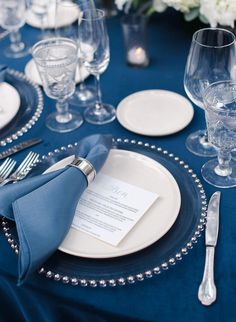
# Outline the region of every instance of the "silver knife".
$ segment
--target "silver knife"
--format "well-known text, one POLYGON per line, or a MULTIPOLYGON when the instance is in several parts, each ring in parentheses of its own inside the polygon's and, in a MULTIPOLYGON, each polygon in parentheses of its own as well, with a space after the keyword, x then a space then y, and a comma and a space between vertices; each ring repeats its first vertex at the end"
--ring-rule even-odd
POLYGON ((42 139, 36 138, 32 139, 30 139, 28 140, 13 146, 6 150, 0 153, 0 160, 1 160, 12 155, 25 149, 29 147, 33 146, 42 142, 42 139))
POLYGON ((205 265, 203 277, 202 281, 199 287, 198 294, 198 298, 204 306, 211 305, 216 299, 216 293, 217 293, 215 284, 214 279, 214 257, 215 249, 217 242, 219 226, 219 217, 220 199, 221 193, 217 190, 212 196, 209 202, 207 214, 207 222, 205 234, 206 256, 205 261, 205 265))

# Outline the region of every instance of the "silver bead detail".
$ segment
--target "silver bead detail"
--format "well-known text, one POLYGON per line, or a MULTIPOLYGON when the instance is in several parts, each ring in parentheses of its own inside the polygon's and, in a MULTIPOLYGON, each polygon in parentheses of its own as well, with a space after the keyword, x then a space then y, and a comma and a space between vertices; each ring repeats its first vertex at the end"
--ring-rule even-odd
POLYGON ((168 268, 168 264, 167 263, 163 263, 162 265, 161 263, 161 266, 163 270, 167 270, 168 268))
POLYGON ((116 286, 116 281, 114 279, 110 279, 112 280, 109 280, 109 286, 114 287, 116 286))
POLYGON ((105 286, 106 288, 107 284, 105 280, 100 280, 99 282, 99 286, 104 288, 105 286))
POLYGON ((145 277, 147 278, 151 278, 153 275, 151 270, 145 272, 145 277))
POLYGON ((71 284, 74 286, 78 285, 78 279, 74 277, 72 278, 71 279, 71 284))
POLYGON ((53 276, 53 272, 51 271, 47 271, 46 274, 47 279, 48 278, 52 278, 53 276))
POLYGON ((191 242, 189 242, 188 244, 187 242, 187 247, 188 249, 192 249, 193 247, 193 246, 191 242))
POLYGON ((82 287, 86 287, 88 284, 86 280, 85 279, 81 279, 83 280, 80 280, 80 284, 82 287))
POLYGON ((175 257, 176 257, 177 260, 181 260, 182 258, 182 257, 181 253, 177 253, 175 257))
POLYGON ((137 274, 136 277, 138 281, 143 281, 144 279, 144 278, 143 274, 139 273, 141 274, 137 274))
POLYGON ((135 283, 135 278, 133 276, 129 276, 128 278, 127 276, 127 280, 129 284, 131 284, 135 283))
POLYGON ((184 255, 188 254, 188 252, 187 248, 182 248, 181 251, 184 255))
POLYGON ((45 273, 45 269, 43 267, 39 269, 41 270, 38 271, 39 274, 44 274, 45 273))
POLYGON ((168 262, 169 262, 169 264, 173 266, 174 264, 175 266, 176 262, 174 258, 170 258, 168 262))
POLYGON ((68 276, 63 276, 62 281, 64 284, 68 284, 70 280, 68 276))
POLYGON ((54 280, 56 281, 60 281, 61 278, 60 273, 59 275, 58 273, 54 275, 54 280))
POLYGON ((154 274, 160 274, 161 272, 161 270, 159 266, 155 267, 153 270, 154 274))
POLYGON ((96 280, 90 280, 89 283, 90 286, 93 287, 97 287, 97 283, 96 280))

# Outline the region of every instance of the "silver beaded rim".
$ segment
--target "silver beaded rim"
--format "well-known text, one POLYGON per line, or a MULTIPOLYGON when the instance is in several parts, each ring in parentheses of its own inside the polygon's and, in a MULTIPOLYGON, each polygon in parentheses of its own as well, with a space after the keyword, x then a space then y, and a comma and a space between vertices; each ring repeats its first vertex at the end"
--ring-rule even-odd
POLYGON ((34 83, 22 73, 12 69, 7 69, 7 73, 17 78, 27 82, 33 87, 36 93, 38 99, 38 103, 35 112, 29 121, 24 125, 15 133, 12 134, 0 141, 0 146, 5 146, 10 143, 11 143, 19 138, 29 131, 39 118, 42 112, 43 108, 43 97, 42 92, 39 86, 34 83))
MULTIPOLYGON (((192 179, 199 191, 201 199, 201 212, 199 221, 196 230, 189 241, 171 257, 167 259, 158 266, 151 268, 145 272, 141 272, 135 275, 131 275, 127 277, 120 276, 119 278, 106 280, 102 279, 94 280, 82 279, 77 276, 72 277, 41 267, 38 272, 38 273, 47 278, 67 284, 75 286, 89 287, 108 287, 106 286, 114 287, 119 285, 122 286, 129 284, 133 284, 140 281, 143 281, 148 278, 152 278, 153 276, 158 275, 163 271, 167 270, 183 259, 184 255, 187 255, 188 253, 198 241, 199 238, 206 225, 207 207, 207 200, 203 186, 192 169, 181 159, 168 151, 154 145, 140 141, 118 138, 113 140, 114 143, 130 144, 143 146, 166 156, 176 162, 185 169, 188 174, 192 179)), ((11 234, 8 222, 5 218, 2 218, 2 227, 7 240, 14 252, 18 255, 19 251, 18 245, 11 234)), ((48 153, 41 158, 44 160, 61 153, 60 152, 77 146, 78 142, 67 145, 48 153)))

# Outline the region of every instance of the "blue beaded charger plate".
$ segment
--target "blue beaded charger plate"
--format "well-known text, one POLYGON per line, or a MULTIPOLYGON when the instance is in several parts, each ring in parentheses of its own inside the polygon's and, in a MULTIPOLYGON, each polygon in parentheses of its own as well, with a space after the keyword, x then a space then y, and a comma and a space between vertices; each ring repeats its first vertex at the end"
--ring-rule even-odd
MULTIPOLYGON (((145 155, 157 161, 170 171, 175 179, 179 187, 181 195, 181 205, 178 217, 169 231, 160 239, 151 245, 139 251, 128 255, 112 258, 97 259, 72 256, 58 250, 39 270, 39 274, 52 279, 68 284, 94 287, 98 286, 102 287, 131 284, 159 274, 162 270, 166 270, 182 259, 196 243, 205 227, 206 219, 207 202, 203 186, 192 169, 183 161, 178 157, 159 147, 139 141, 124 139, 114 139, 114 148, 131 151, 145 155)), ((53 151, 42 157, 41 161, 36 167, 33 173, 34 175, 42 173, 49 167, 60 160, 73 154, 79 142, 53 151)), ((3 228, 10 244, 13 250, 18 254, 18 248, 14 225, 5 219, 3 221, 3 228)))
POLYGON ((16 89, 20 96, 20 106, 18 111, 14 118, 5 127, 0 130, 0 146, 3 146, 16 140, 23 135, 28 132, 37 121, 42 113, 43 107, 43 97, 41 89, 30 80, 22 73, 11 69, 7 69, 4 81, 10 84, 16 89))

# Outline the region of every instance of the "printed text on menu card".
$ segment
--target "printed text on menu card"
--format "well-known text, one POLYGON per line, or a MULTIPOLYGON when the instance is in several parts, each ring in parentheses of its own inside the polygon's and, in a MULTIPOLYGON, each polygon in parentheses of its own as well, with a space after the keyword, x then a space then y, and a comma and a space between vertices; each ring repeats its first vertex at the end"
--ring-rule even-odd
POLYGON ((96 179, 87 189, 83 194, 77 206, 75 216, 73 222, 73 227, 79 230, 87 233, 105 242, 114 246, 117 246, 120 242, 128 233, 151 206, 159 196, 155 193, 151 192, 127 183, 101 173, 96 178, 96 179))

